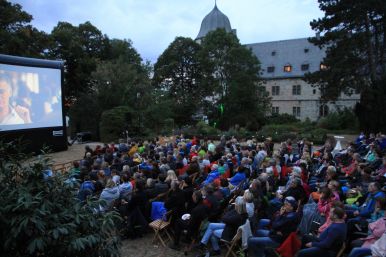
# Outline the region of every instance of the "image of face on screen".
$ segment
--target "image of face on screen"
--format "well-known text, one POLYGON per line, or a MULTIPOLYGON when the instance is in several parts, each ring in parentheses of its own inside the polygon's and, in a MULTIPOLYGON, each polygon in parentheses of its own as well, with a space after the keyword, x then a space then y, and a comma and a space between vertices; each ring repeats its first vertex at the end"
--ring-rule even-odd
POLYGON ((20 66, 0 64, 0 130, 7 130, 31 128, 63 126, 62 116, 61 87, 61 71, 57 69, 20 66))
POLYGON ((3 74, 5 75, 0 77, 0 124, 3 125, 21 124, 25 124, 26 122, 27 121, 23 120, 13 107, 10 105, 10 101, 13 94, 11 76, 8 75, 10 74, 3 74))

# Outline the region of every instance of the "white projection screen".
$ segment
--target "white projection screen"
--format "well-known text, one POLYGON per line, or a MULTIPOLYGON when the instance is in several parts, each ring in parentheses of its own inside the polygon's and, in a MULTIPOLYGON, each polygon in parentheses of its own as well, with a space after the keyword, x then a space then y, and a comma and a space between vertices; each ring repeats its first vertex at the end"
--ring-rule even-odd
POLYGON ((67 149, 67 143, 66 128, 64 121, 63 108, 64 108, 62 91, 63 61, 28 58, 18 56, 0 55, 0 141, 12 142, 17 139, 22 139, 27 145, 27 150, 37 152, 44 146, 49 146, 52 150, 56 151, 67 149))
POLYGON ((0 131, 37 128, 63 126, 62 109, 61 80, 61 70, 52 68, 30 67, 26 66, 3 64, 0 63, 0 131))

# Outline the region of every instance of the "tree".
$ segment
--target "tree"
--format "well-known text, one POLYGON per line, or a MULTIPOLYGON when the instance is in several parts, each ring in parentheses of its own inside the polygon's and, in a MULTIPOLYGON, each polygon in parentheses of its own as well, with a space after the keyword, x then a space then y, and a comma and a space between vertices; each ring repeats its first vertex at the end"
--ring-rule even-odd
POLYGON ((200 58, 203 68, 203 83, 207 88, 211 90, 212 95, 211 99, 213 118, 219 121, 221 128, 226 129, 237 124, 237 125, 251 129, 257 129, 261 122, 269 102, 267 96, 261 86, 262 81, 259 76, 260 72, 260 63, 254 54, 248 49, 240 44, 236 36, 231 33, 227 33, 223 28, 209 33, 203 40, 200 54, 200 58), (214 110, 219 109, 219 111, 214 110))
POLYGON ((378 119, 375 110, 385 102, 385 96, 383 88, 380 85, 385 83, 386 65, 386 41, 384 40, 386 36, 386 2, 382 0, 372 0, 366 1, 344 0, 333 1, 329 0, 319 0, 319 7, 325 13, 325 17, 311 21, 311 27, 322 35, 310 39, 311 42, 326 49, 326 56, 323 61, 326 68, 306 76, 306 80, 310 83, 321 88, 323 100, 335 100, 342 93, 352 94, 353 92, 357 92, 361 93, 361 99, 356 111, 362 128, 366 130, 378 130, 386 124, 381 122, 383 119, 378 119), (374 122, 368 123, 369 118, 374 122), (380 91, 383 96, 379 97, 380 91))
POLYGON ((175 122, 180 126, 191 122, 191 116, 199 110, 202 100, 205 95, 205 91, 201 84, 201 68, 197 53, 201 46, 191 39, 189 38, 177 37, 159 57, 154 67, 154 75, 153 82, 156 87, 163 90, 173 99, 174 103, 172 110, 173 110, 175 122))
POLYGON ((173 106, 174 102, 168 95, 165 95, 165 92, 161 90, 153 89, 150 102, 149 103, 144 111, 144 118, 145 118, 144 122, 145 128, 151 128, 153 133, 157 135, 161 134, 165 131, 167 134, 171 133, 174 128, 173 110, 173 106))
MULTIPOLYGON (((95 71, 91 73, 89 78, 91 86, 87 93, 80 94, 70 111, 70 116, 76 131, 81 131, 86 129, 93 132, 99 139, 99 128, 101 116, 103 112, 110 110, 119 106, 129 106, 131 110, 141 113, 146 109, 148 95, 151 94, 149 75, 149 69, 146 64, 142 65, 140 56, 132 47, 130 41, 113 39, 107 52, 111 53, 108 60, 99 60, 95 71)), ((125 126, 119 128, 121 132, 125 130, 126 126, 130 126, 130 121, 127 121, 125 126)))
POLYGON ((21 153, 22 147, 18 144, 7 144, 0 141, 0 199, 1 203, 0 210, 0 224, 1 228, 0 237, 1 243, 0 250, 3 257, 42 256, 72 256, 83 257, 115 256, 119 256, 120 241, 117 230, 117 223, 121 221, 119 214, 114 211, 103 213, 98 212, 100 202, 89 198, 84 205, 76 197, 78 187, 76 183, 59 174, 52 176, 46 176, 45 171, 50 166, 50 160, 45 155, 31 163, 31 157, 21 153))
POLYGON ((30 24, 33 16, 22 10, 22 7, 18 4, 12 4, 5 0, 0 0, 0 53, 5 54, 15 55, 29 57, 43 57, 44 53, 48 46, 48 34, 38 30, 30 24))
POLYGON ((107 52, 109 48, 109 39, 104 35, 94 26, 89 22, 81 24, 77 27, 67 22, 59 22, 57 26, 53 29, 50 36, 51 44, 48 55, 52 58, 64 60, 65 64, 64 73, 64 93, 66 104, 73 104, 81 93, 88 93, 92 86, 90 78, 91 73, 96 70, 98 60, 102 60, 106 58, 107 52))

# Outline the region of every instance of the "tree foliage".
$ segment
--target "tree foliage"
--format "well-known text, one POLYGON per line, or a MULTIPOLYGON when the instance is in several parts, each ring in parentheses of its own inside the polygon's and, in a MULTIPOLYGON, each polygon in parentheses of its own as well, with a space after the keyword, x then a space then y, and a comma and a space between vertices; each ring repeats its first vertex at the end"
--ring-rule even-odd
MULTIPOLYGON (((349 94, 356 92, 362 93, 360 103, 361 107, 357 111, 358 117, 363 128, 367 130, 376 130, 382 127, 386 124, 377 122, 373 122, 371 128, 365 121, 374 113, 368 113, 368 111, 376 109, 376 106, 380 106, 386 99, 377 97, 378 86, 384 78, 386 73, 386 2, 383 0, 370 0, 366 1, 344 0, 330 1, 332 0, 318 0, 320 9, 325 13, 324 17, 311 22, 311 26, 316 32, 321 33, 321 37, 315 37, 310 39, 311 42, 326 49, 326 56, 323 61, 327 68, 311 74, 306 77, 307 81, 321 88, 324 100, 335 100, 343 92, 349 94), (377 102, 368 102, 369 99, 378 100, 377 102)), ((377 119, 375 116, 370 119, 377 119)))
MULTIPOLYGON (((123 137, 123 133, 128 126, 130 121, 134 115, 135 111, 127 106, 120 106, 104 111, 101 116, 100 122, 101 136, 101 140, 104 142, 112 142, 119 138, 123 137)), ((136 133, 138 130, 138 124, 136 124, 134 129, 136 133)), ((135 126, 131 126, 132 129, 135 126)))
POLYGON ((0 203, 0 224, 1 228, 0 236, 2 257, 37 256, 119 256, 120 241, 116 229, 116 223, 120 221, 120 215, 115 212, 101 213, 96 211, 100 203, 91 198, 83 206, 76 197, 77 183, 70 182, 64 177, 58 174, 52 177, 45 177, 44 172, 50 164, 49 159, 43 156, 33 162, 20 152, 20 145, 0 143, 0 203))
MULTIPOLYGON (((98 139, 100 135, 99 130, 100 119, 103 112, 124 105, 130 106, 134 110, 145 109, 146 102, 149 94, 151 94, 149 75, 149 68, 145 65, 141 64, 141 59, 139 55, 132 46, 130 41, 113 39, 109 47, 109 51, 115 56, 107 60, 97 60, 95 71, 90 74, 90 82, 91 86, 89 92, 80 94, 71 108, 70 113, 72 128, 76 131, 82 131, 86 130, 91 131, 98 139)), ((126 127, 119 128, 124 131, 126 127)))
POLYGON ((268 98, 262 87, 262 82, 259 76, 260 72, 260 64, 257 58, 250 50, 240 44, 236 36, 221 29, 211 32, 203 39, 202 46, 200 53, 200 59, 202 63, 204 74, 203 83, 206 87, 211 89, 211 99, 213 118, 219 121, 221 128, 226 129, 237 124, 237 125, 251 129, 257 129, 262 121, 268 105, 268 98), (220 111, 214 111, 220 107, 220 111))
POLYGON ((48 46, 48 34, 38 30, 30 24, 33 16, 22 10, 21 5, 11 3, 5 0, 0 0, 0 53, 5 54, 33 57, 43 57, 44 53, 48 46))
POLYGON ((176 122, 179 126, 189 123, 191 120, 191 116, 199 110, 202 101, 205 95, 205 91, 201 84, 201 65, 198 59, 198 52, 201 46, 189 38, 177 37, 159 57, 154 67, 154 76, 153 80, 156 87, 165 91, 165 93, 173 100, 173 104, 172 108, 174 115, 173 115, 176 122))
POLYGON ((95 71, 97 66, 98 60, 106 59, 109 47, 109 39, 104 35, 94 26, 89 21, 78 26, 74 26, 67 22, 59 22, 57 26, 52 31, 50 35, 51 43, 49 51, 49 57, 64 60, 65 64, 64 83, 64 92, 66 103, 71 104, 75 102, 78 96, 82 93, 88 93, 92 87, 91 78, 91 73, 95 71))

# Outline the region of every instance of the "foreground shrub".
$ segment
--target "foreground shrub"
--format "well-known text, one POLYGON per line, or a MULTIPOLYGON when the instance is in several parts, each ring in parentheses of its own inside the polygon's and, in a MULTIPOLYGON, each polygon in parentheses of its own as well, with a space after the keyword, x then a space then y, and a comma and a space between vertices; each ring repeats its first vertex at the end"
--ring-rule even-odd
POLYGON ((1 257, 38 256, 70 256, 74 257, 81 256, 95 257, 100 256, 119 256, 120 241, 117 232, 116 225, 120 220, 119 214, 115 212, 101 213, 96 211, 100 203, 96 200, 90 199, 83 205, 76 199, 77 183, 71 182, 61 175, 47 176, 46 170, 49 164, 49 158, 40 158, 35 162, 31 163, 27 162, 28 156, 21 153, 19 147, 0 142, 0 223, 1 257))

